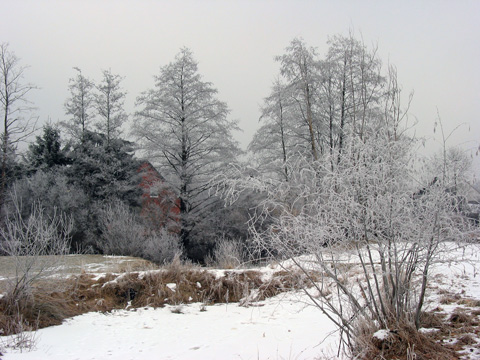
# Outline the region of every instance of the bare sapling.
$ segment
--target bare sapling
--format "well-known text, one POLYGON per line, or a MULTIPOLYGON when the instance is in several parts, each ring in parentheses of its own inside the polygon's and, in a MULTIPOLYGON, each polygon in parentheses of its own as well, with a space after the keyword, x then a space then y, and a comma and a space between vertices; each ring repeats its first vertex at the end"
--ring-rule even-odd
POLYGON ((7 280, 6 302, 12 311, 18 311, 26 300, 31 296, 32 285, 39 280, 57 272, 64 255, 68 254, 70 246, 70 234, 72 227, 72 220, 67 216, 55 210, 52 215, 48 216, 39 204, 33 204, 29 216, 24 216, 21 212, 21 203, 13 190, 6 211, 5 221, 0 231, 0 252, 4 255, 13 257, 15 261, 15 275, 7 280))

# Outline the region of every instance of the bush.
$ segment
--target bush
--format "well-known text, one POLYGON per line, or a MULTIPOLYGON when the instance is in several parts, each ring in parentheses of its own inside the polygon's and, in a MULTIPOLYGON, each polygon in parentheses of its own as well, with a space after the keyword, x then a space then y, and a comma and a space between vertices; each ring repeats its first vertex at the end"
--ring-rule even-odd
POLYGON ((143 244, 145 237, 144 235, 145 231, 144 227, 126 204, 119 200, 115 200, 106 203, 98 210, 98 221, 101 234, 98 240, 97 245, 103 253, 111 255, 141 256, 143 244))
POLYGON ((61 256, 68 254, 70 243, 70 234, 72 227, 71 219, 54 211, 52 216, 46 215, 44 209, 37 204, 32 205, 31 214, 27 218, 22 217, 18 199, 14 197, 7 211, 4 225, 0 229, 0 252, 8 256, 14 257, 16 265, 15 277, 9 281, 9 288, 7 292, 7 298, 11 298, 12 304, 17 304, 19 300, 28 296, 30 292, 32 283, 41 278, 47 276, 56 264, 62 260, 61 256))
POLYGON ((87 230, 91 230, 91 224, 89 210, 88 198, 81 188, 75 185, 71 184, 61 169, 55 169, 48 171, 40 170, 28 177, 16 181, 7 196, 9 202, 16 201, 20 212, 23 218, 30 216, 33 205, 36 204, 42 208, 44 214, 50 217, 60 213, 68 214, 72 220, 72 229, 71 233, 73 250, 84 249, 88 247, 90 239, 87 238, 87 230))
POLYGON ((172 262, 176 256, 182 255, 183 250, 180 244, 180 240, 177 235, 168 233, 166 229, 162 229, 158 232, 153 232, 146 237, 142 253, 143 258, 159 264, 163 264, 172 262))
POLYGON ((27 313, 31 313, 30 320, 35 318, 40 313, 40 309, 36 308, 33 293, 35 284, 58 271, 58 265, 63 259, 63 255, 68 254, 70 246, 70 234, 72 227, 72 220, 63 214, 54 209, 52 215, 47 215, 44 209, 37 203, 33 203, 29 216, 22 217, 20 203, 17 197, 13 196, 6 209, 4 224, 0 229, 0 253, 15 258, 15 276, 7 280, 7 287, 5 296, 0 301, 0 329, 5 333, 20 333, 17 337, 12 338, 14 343, 3 345, 27 348, 34 346, 35 338, 34 334, 29 336, 25 331, 35 329, 34 322, 28 321, 23 317, 27 313))
POLYGON ((230 240, 223 237, 216 240, 214 249, 213 254, 212 264, 208 264, 224 269, 231 269, 236 268, 240 266, 244 263, 245 257, 245 250, 243 245, 241 241, 237 240, 230 240))
POLYGON ((99 211, 99 225, 101 232, 97 245, 104 253, 114 255, 134 256, 141 257, 160 264, 171 261, 177 253, 182 252, 178 236, 170 233, 164 229, 157 231, 152 230, 142 222, 140 218, 136 216, 128 206, 119 200, 114 200, 103 205, 99 211))

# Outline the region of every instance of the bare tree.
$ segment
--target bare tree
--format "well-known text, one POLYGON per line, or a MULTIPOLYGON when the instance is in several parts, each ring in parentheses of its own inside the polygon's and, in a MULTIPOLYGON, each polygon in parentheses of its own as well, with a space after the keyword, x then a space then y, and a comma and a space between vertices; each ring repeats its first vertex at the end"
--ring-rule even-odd
MULTIPOLYGON (((339 165, 344 148, 348 147, 351 138, 367 136, 381 119, 381 105, 387 95, 385 91, 386 85, 385 77, 381 75, 381 63, 377 55, 376 48, 370 50, 362 43, 351 36, 336 36, 330 39, 328 52, 324 58, 320 59, 314 48, 309 48, 302 40, 294 39, 284 55, 276 57, 280 64, 281 83, 277 81, 274 85, 271 95, 265 99, 261 120, 263 124, 250 145, 250 150, 263 157, 259 162, 267 163, 271 167, 273 158, 278 159, 283 156, 283 163, 293 160, 292 155, 309 157, 314 160, 321 158, 324 153, 337 154, 337 158, 331 157, 331 167, 339 165), (264 133, 273 134, 269 138, 265 138, 264 133)), ((289 170, 283 166, 284 173, 289 170)))
POLYGON ((122 76, 113 74, 110 70, 104 70, 102 82, 96 87, 98 92, 95 96, 95 103, 100 119, 96 125, 101 132, 105 133, 107 145, 108 147, 111 139, 117 138, 121 133, 121 127, 128 117, 124 110, 124 102, 126 93, 122 91, 120 84, 122 80, 122 76))
POLYGON ((317 89, 318 63, 316 51, 314 48, 307 48, 306 44, 300 39, 295 38, 286 49, 287 53, 281 56, 277 56, 275 59, 280 62, 281 66, 280 71, 282 75, 289 83, 295 103, 298 108, 298 115, 304 125, 307 125, 307 138, 311 151, 312 159, 318 160, 318 146, 315 134, 314 103, 317 89))
POLYGON ((179 196, 180 234, 185 249, 190 256, 195 245, 191 240, 199 234, 197 230, 210 219, 215 205, 219 200, 208 191, 212 188, 211 179, 223 171, 227 165, 235 161, 235 157, 240 151, 236 142, 232 136, 232 131, 237 129, 236 123, 227 119, 228 111, 227 105, 216 98, 217 90, 213 88, 211 83, 202 81, 197 69, 197 64, 189 50, 184 48, 176 57, 175 61, 161 68, 160 75, 155 77, 155 88, 144 93, 136 100, 140 109, 136 114, 134 133, 152 161, 179 196))
POLYGON ((255 134, 253 139, 247 148, 253 155, 258 167, 263 172, 272 172, 284 178, 288 181, 288 168, 287 164, 291 157, 297 153, 305 153, 301 147, 303 145, 295 135, 295 128, 297 124, 294 118, 295 114, 292 108, 292 103, 293 99, 290 95, 289 88, 278 79, 273 85, 271 94, 264 101, 264 105, 261 109, 261 113, 260 122, 263 124, 255 134))
POLYGON ((72 137, 77 140, 83 142, 90 123, 92 119, 92 107, 94 103, 94 99, 93 94, 94 84, 91 80, 84 76, 79 68, 75 67, 74 69, 77 73, 77 77, 69 79, 69 86, 70 96, 65 103, 65 110, 67 115, 71 116, 71 120, 62 123, 72 137))
POLYGON ((1 149, 2 155, 2 164, 0 194, 0 208, 4 203, 8 175, 7 170, 9 158, 13 155, 17 144, 32 134, 35 130, 36 119, 29 115, 32 109, 28 101, 27 96, 30 91, 37 88, 33 85, 28 83, 23 83, 23 78, 26 67, 20 64, 20 60, 9 48, 8 44, 2 43, 0 46, 0 100, 3 123, 2 145, 1 149))

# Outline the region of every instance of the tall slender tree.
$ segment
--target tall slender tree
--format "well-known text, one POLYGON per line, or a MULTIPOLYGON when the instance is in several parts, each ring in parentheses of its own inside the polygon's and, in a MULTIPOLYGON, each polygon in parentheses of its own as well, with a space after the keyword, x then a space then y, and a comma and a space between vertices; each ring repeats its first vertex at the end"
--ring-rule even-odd
POLYGON ((211 83, 203 81, 198 71, 197 64, 189 49, 183 48, 176 56, 173 62, 161 68, 160 74, 155 77, 155 87, 141 94, 137 101, 138 111, 135 118, 134 133, 151 160, 179 195, 180 235, 188 255, 193 258, 199 257, 192 250, 197 246, 194 242, 200 238, 199 230, 211 216, 217 199, 209 191, 212 186, 211 179, 225 170, 227 164, 231 163, 240 150, 231 133, 237 128, 236 123, 227 119, 229 111, 226 104, 217 98, 217 91, 211 83))
POLYGON ((15 154, 16 145, 34 132, 35 129, 36 119, 31 116, 32 107, 27 98, 28 93, 37 87, 29 83, 23 83, 23 78, 26 67, 20 64, 20 59, 10 50, 7 42, 0 44, 0 101, 3 124, 3 130, 1 142, 1 173, 0 196, 0 207, 3 207, 8 176, 8 169, 11 158, 15 154))
POLYGON ((69 80, 70 85, 69 86, 70 96, 65 103, 65 113, 71 117, 69 121, 61 123, 73 138, 78 141, 83 142, 87 131, 91 129, 88 128, 93 117, 92 110, 94 103, 94 96, 93 92, 94 88, 94 84, 91 80, 84 76, 79 68, 75 67, 74 69, 77 73, 76 77, 69 80))
POLYGON ((126 93, 122 89, 120 84, 123 79, 120 75, 113 74, 110 70, 104 70, 102 82, 96 87, 98 92, 95 96, 95 104, 99 117, 100 117, 96 125, 99 130, 106 135, 106 145, 109 146, 112 139, 115 139, 119 137, 121 133, 121 127, 128 117, 124 109, 124 102, 126 93))
POLYGON ((299 117, 302 121, 302 128, 307 125, 306 139, 310 146, 312 158, 317 161, 319 154, 318 144, 315 134, 315 125, 316 121, 314 111, 314 106, 318 83, 318 62, 315 48, 308 48, 302 39, 295 38, 286 49, 286 54, 276 57, 276 60, 280 62, 280 70, 281 74, 287 81, 291 89, 299 117))
POLYGON ((260 121, 262 124, 259 130, 255 134, 253 139, 249 145, 248 150, 253 153, 257 164, 261 172, 270 172, 275 173, 288 181, 288 160, 298 152, 304 153, 301 142, 295 137, 297 124, 294 118, 295 114, 292 108, 293 99, 287 86, 278 79, 274 84, 270 95, 264 99, 264 104, 261 109, 261 114, 260 121))

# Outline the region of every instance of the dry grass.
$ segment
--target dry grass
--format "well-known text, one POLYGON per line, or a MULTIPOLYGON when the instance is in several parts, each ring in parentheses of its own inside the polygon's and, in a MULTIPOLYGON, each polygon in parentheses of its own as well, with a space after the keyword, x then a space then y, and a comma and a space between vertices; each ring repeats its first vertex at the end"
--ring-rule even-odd
POLYGON ((460 296, 457 294, 458 295, 443 294, 439 301, 441 303, 439 304, 445 305, 455 303, 459 301, 460 300, 460 296))
POLYGON ((454 302, 464 305, 458 307, 451 313, 447 315, 440 306, 428 312, 421 312, 421 327, 434 330, 426 332, 419 332, 407 325, 403 325, 392 331, 385 341, 374 338, 373 334, 376 330, 364 324, 362 334, 357 343, 357 358, 362 359, 382 359, 408 359, 425 360, 436 359, 441 360, 460 359, 462 351, 470 348, 479 346, 477 340, 480 334, 479 321, 480 309, 478 308, 479 302, 471 299, 463 299, 459 296, 446 293, 442 294, 449 299, 455 299, 454 302))
POLYGON ((93 275, 84 273, 64 279, 49 279, 37 284, 32 290, 31 296, 16 308, 12 310, 5 298, 0 299, 0 328, 4 334, 12 334, 26 328, 41 328, 62 323, 64 319, 87 312, 96 311, 106 312, 116 309, 147 307, 162 307, 166 304, 176 305, 198 302, 208 305, 218 303, 239 302, 247 307, 252 301, 260 301, 288 290, 301 288, 306 280, 302 276, 284 272, 280 272, 270 280, 264 281, 260 272, 254 270, 234 271, 226 271, 224 276, 217 278, 215 274, 206 269, 183 263, 177 260, 162 269, 143 272, 127 272, 120 274, 109 273, 97 279, 93 275), (57 284, 61 283, 61 292, 57 284))
POLYGON ((405 324, 397 329, 390 331, 389 336, 384 340, 380 340, 374 337, 372 331, 365 332, 358 342, 358 350, 356 355, 358 359, 372 360, 401 359, 432 360, 449 360, 458 359, 453 349, 445 348, 428 335, 424 334, 405 324))

